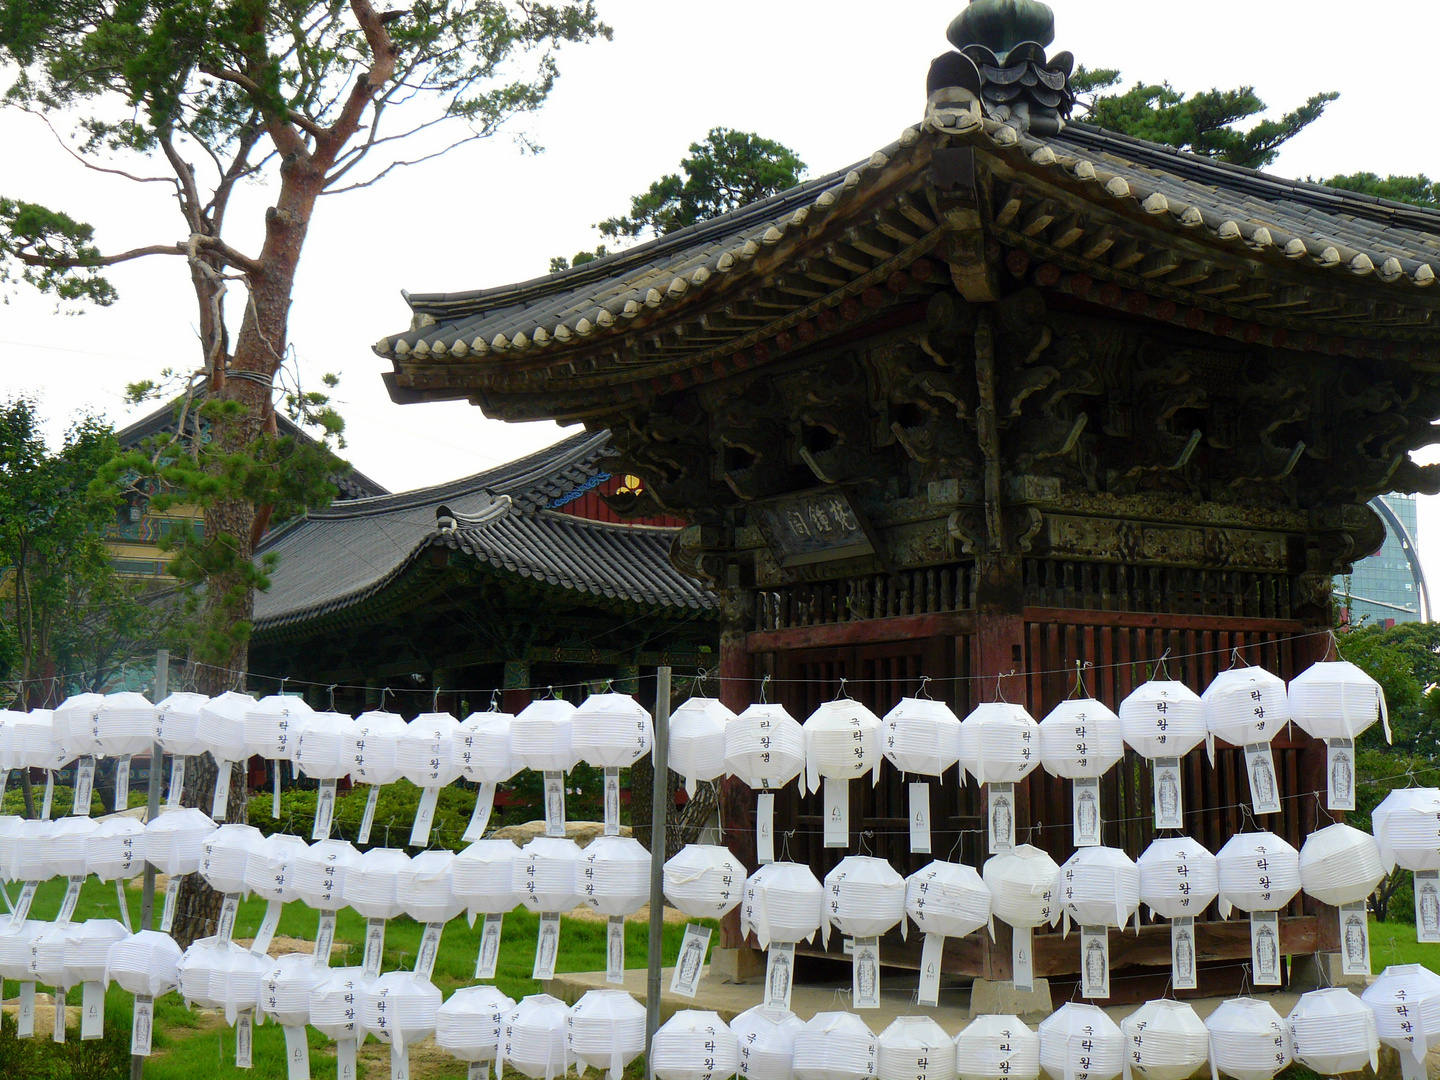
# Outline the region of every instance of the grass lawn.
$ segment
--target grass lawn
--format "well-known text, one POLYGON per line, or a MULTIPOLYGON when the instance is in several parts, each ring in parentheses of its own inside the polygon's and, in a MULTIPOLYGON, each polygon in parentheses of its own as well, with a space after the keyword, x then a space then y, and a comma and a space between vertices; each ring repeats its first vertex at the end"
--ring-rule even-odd
MULTIPOLYGON (((146 1080, 278 1077, 286 1076, 283 1032, 271 1023, 254 1029, 253 1071, 234 1068, 234 1033, 217 1014, 188 1010, 173 992, 156 1001, 154 1054, 144 1066, 146 1080)), ((513 999, 540 992, 541 986, 530 978, 539 918, 523 910, 506 914, 495 984, 513 999)), ((462 917, 446 925, 432 980, 447 997, 457 988, 471 984, 479 941, 479 921, 472 929, 462 917)), ((591 971, 605 968, 606 925, 602 920, 563 919, 558 971, 591 971)), ((388 924, 383 970, 412 968, 423 927, 403 916, 388 924)), ((338 913, 333 966, 359 965, 362 957, 365 922, 348 908, 338 913)), ((74 918, 118 918, 119 908, 114 886, 91 878, 84 885, 74 918)), ((286 905, 276 936, 314 940, 319 915, 301 903, 286 905)), ((106 996, 106 1030, 124 1034, 124 1050, 128 1054, 132 996, 112 986, 106 996)), ((465 1065, 439 1052, 411 1062, 415 1079, 466 1076, 465 1065)), ((41 884, 31 908, 31 918, 53 920, 64 894, 64 882, 57 880, 41 884)), ((646 965, 648 925, 631 921, 626 928, 626 966, 637 969, 646 965)), ((308 1028, 314 1077, 334 1076, 333 1043, 308 1028)), ((253 899, 241 904, 234 933, 237 939, 251 937, 263 918, 265 903, 253 899)), ((377 1051, 372 1039, 360 1060, 361 1076, 389 1077, 388 1050, 377 1051)), ((663 958, 666 965, 674 963, 685 927, 680 924, 665 925, 663 958)), ((139 930, 140 890, 126 889, 133 926, 139 930)), ((16 997, 18 984, 8 980, 2 985, 5 998, 16 997)), ((79 988, 70 991, 69 1004, 79 1005, 79 988)), ((164 897, 157 896, 157 913, 164 897)), ((17 887, 8 888, 13 900, 17 887)), ((48 1043, 48 1032, 38 1034, 48 1043)), ((73 1028, 69 1038, 79 1039, 73 1028)))
POLYGON ((1435 970, 1440 970, 1440 951, 1435 944, 1418 943, 1414 922, 1377 922, 1372 918, 1370 922, 1370 935, 1372 970, 1378 974, 1386 967, 1392 965, 1418 963, 1435 970))

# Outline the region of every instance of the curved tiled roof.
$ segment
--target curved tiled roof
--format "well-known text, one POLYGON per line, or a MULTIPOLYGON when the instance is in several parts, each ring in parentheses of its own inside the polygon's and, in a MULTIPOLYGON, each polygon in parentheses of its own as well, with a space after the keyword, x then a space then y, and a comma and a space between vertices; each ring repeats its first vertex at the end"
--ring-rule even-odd
POLYGON ((498 572, 548 586, 613 601, 665 608, 709 610, 717 599, 699 583, 674 570, 668 555, 676 529, 596 522, 545 509, 550 502, 587 483, 601 471, 608 452, 609 432, 579 434, 518 461, 456 481, 396 495, 349 501, 312 514, 266 539, 256 556, 277 555, 269 590, 255 595, 255 626, 262 633, 349 608, 378 594, 414 566, 426 551, 437 548, 463 552, 498 572), (455 520, 454 528, 440 528, 436 517, 443 507, 455 520))

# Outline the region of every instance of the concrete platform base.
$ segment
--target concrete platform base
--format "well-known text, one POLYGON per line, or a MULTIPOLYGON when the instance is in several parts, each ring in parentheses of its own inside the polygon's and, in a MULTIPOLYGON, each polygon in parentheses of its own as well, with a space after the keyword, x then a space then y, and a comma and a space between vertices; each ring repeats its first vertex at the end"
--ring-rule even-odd
POLYGON ((1013 981, 991 981, 977 978, 972 982, 968 1014, 971 1018, 981 1015, 1015 1015, 1029 1023, 1037 1022, 1049 1016, 1053 1011, 1051 992, 1048 979, 1036 978, 1030 991, 1017 990, 1013 981))
POLYGON ((763 979, 766 968, 766 957, 764 952, 747 948, 722 948, 718 947, 712 950, 709 970, 710 976, 722 983, 733 984, 742 984, 754 980, 763 979))
POLYGON ((1358 994, 1364 990, 1373 976, 1358 975, 1347 976, 1343 974, 1340 953, 1317 953, 1291 957, 1291 989, 1302 992, 1329 987, 1345 987, 1358 994))

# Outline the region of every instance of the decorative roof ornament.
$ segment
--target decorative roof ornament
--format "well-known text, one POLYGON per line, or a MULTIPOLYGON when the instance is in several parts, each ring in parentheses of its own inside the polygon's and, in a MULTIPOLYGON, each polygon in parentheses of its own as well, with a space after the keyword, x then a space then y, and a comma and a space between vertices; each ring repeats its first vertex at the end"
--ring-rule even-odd
POLYGON ((959 97, 954 91, 968 92, 985 115, 1023 130, 1052 135, 1063 129, 1076 100, 1068 82, 1074 68, 1074 55, 1064 51, 1047 58, 1046 47, 1054 41, 1054 14, 1048 5, 1037 0, 975 0, 950 23, 946 36, 957 51, 944 54, 932 61, 927 81, 927 93, 933 102, 938 91, 951 91, 944 96, 952 102, 959 97))

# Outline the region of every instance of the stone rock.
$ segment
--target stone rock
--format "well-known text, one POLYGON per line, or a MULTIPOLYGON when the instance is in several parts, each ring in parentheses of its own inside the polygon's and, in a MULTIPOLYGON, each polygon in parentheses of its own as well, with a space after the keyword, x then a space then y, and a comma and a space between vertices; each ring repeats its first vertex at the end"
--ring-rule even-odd
MULTIPOLYGON (((542 819, 519 824, 506 826, 488 834, 488 838, 497 839, 509 839, 522 846, 531 839, 545 835, 545 823, 542 819)), ((566 837, 583 847, 596 837, 604 833, 604 822, 578 821, 566 821, 566 837)), ((621 825, 620 836, 627 837, 632 835, 631 827, 621 825)))

